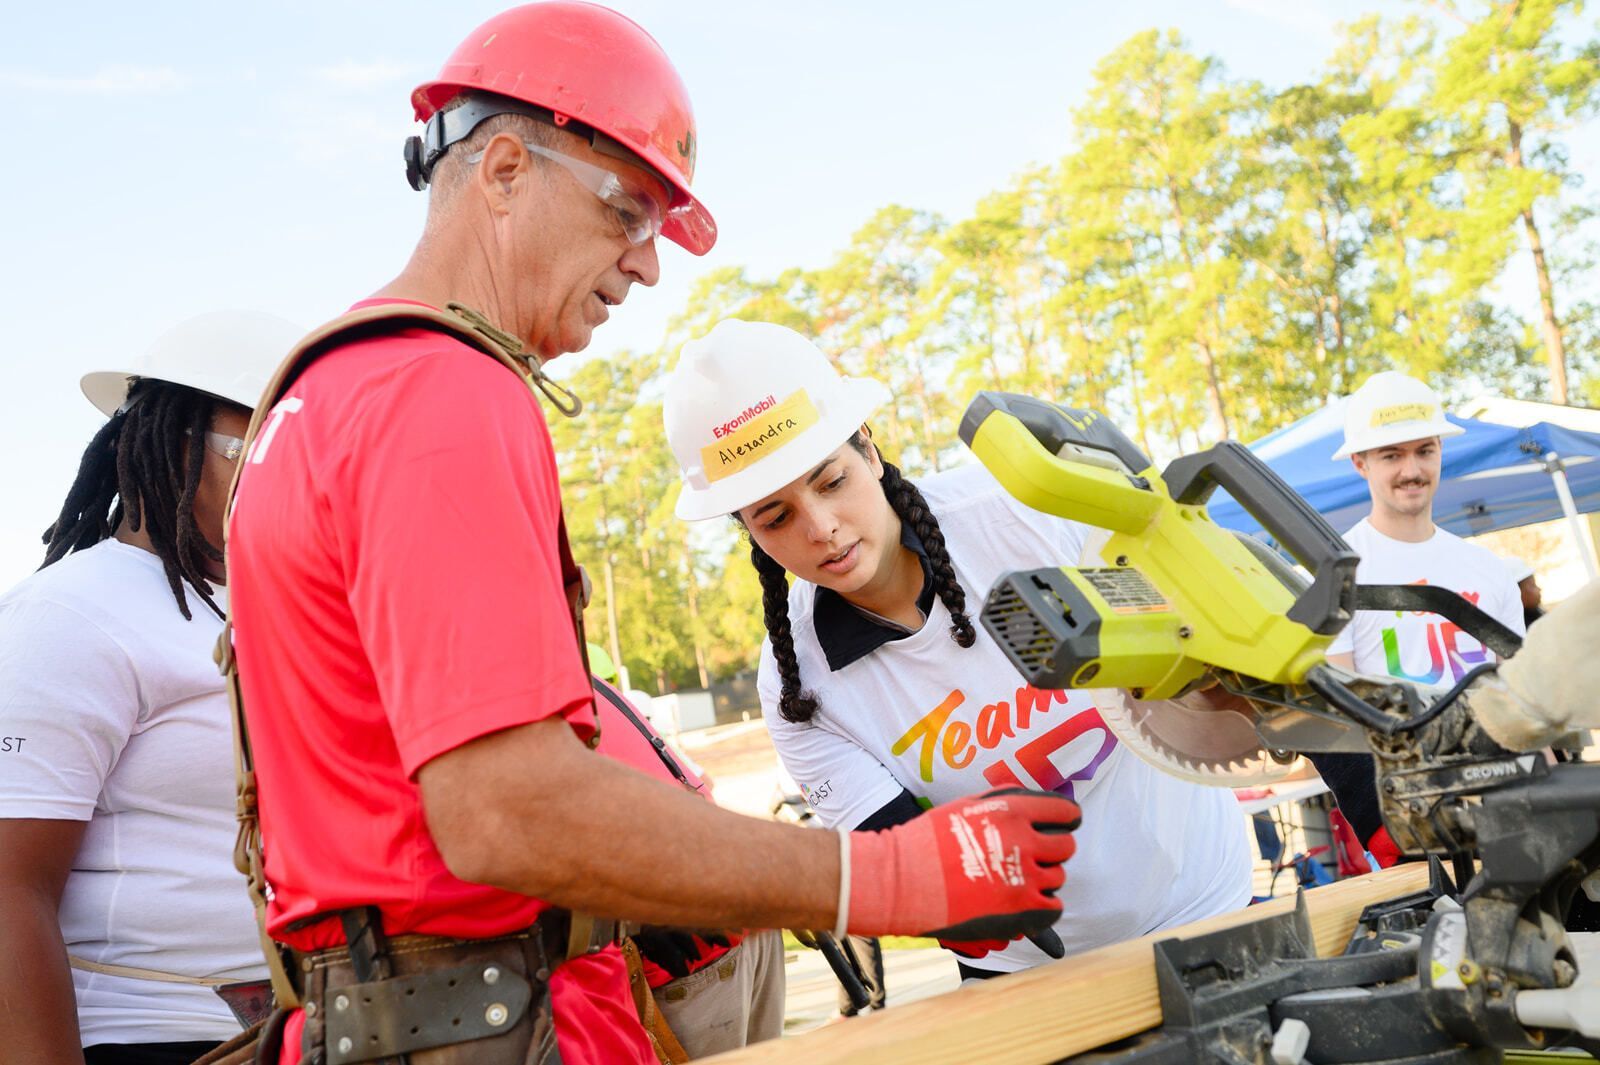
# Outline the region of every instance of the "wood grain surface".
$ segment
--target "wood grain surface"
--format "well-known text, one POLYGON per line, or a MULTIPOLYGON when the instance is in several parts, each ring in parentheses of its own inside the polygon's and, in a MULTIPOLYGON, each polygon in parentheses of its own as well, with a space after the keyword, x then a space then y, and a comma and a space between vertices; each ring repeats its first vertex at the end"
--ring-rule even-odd
MULTIPOLYGON (((838 1023, 793 1038, 764 1043, 704 1060, 722 1065, 759 1062, 765 1065, 818 1065, 830 1062, 866 1062, 872 1065, 1043 1065, 1158 1026, 1161 1020, 1151 944, 1164 939, 1185 938, 1294 910, 1292 896, 969 986, 953 992, 838 1023)), ((1428 867, 1418 862, 1315 889, 1305 893, 1318 953, 1325 956, 1342 950, 1366 905, 1423 889, 1428 885, 1428 867)))

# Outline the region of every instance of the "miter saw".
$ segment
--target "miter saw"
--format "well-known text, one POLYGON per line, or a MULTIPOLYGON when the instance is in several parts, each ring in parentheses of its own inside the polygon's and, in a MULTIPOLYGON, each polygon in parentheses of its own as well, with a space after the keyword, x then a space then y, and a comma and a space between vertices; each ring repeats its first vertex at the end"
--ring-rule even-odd
POLYGON ((1298 752, 1346 752, 1373 756, 1380 812, 1393 842, 1410 856, 1450 857, 1474 876, 1458 891, 1436 864, 1433 892, 1367 915, 1346 957, 1317 960, 1292 944, 1310 941, 1290 926, 1269 935, 1265 922, 1160 950, 1165 1027, 1139 1044, 1091 1059, 1136 1062, 1257 1061, 1456 1063, 1500 1061, 1502 1051, 1569 1045, 1600 1052, 1600 982, 1584 983, 1562 920, 1580 889, 1600 900, 1600 764, 1554 764, 1540 749, 1570 729, 1600 726, 1596 694, 1549 675, 1575 650, 1569 669, 1594 675, 1600 651, 1600 587, 1591 588, 1541 621, 1522 655, 1516 637, 1458 596, 1425 586, 1358 587, 1357 556, 1324 520, 1249 451, 1230 441, 1157 470, 1130 440, 1102 416, 1024 396, 984 391, 967 408, 960 436, 1008 491, 1031 507, 1100 529, 1085 559, 1002 577, 988 596, 980 618, 1026 679, 1039 688, 1096 688, 1105 723, 1135 752, 1168 772, 1214 785, 1261 782, 1281 776, 1298 752), (1473 670, 1447 690, 1348 672, 1326 662, 1326 646, 1358 608, 1441 613, 1510 661, 1473 670), (1221 485, 1304 567, 1292 567, 1267 546, 1214 525, 1204 504, 1221 485), (1303 1030, 1304 1046, 1274 1052, 1272 1039, 1303 1030))

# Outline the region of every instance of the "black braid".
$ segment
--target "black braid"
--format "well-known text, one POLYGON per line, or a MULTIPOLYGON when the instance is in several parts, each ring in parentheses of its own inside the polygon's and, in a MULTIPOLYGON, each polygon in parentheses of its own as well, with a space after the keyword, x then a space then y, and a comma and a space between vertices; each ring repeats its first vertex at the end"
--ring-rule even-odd
POLYGON ((198 530, 193 513, 204 458, 205 436, 219 401, 204 393, 164 381, 149 379, 137 382, 123 408, 99 430, 84 452, 77 476, 54 523, 43 534, 47 551, 40 569, 111 537, 125 519, 134 531, 145 526, 180 611, 187 620, 191 617, 182 586, 185 581, 220 615, 205 573, 205 560, 222 561, 222 553, 198 530))
POLYGON ((951 617, 950 635, 959 646, 969 649, 975 641, 975 631, 966 611, 965 593, 956 577, 940 526, 919 489, 902 475, 899 469, 879 455, 884 472, 880 482, 891 505, 901 520, 910 524, 922 543, 930 564, 935 592, 946 607, 951 617))
POLYGON ((780 673, 781 689, 779 712, 785 720, 796 723, 810 722, 820 707, 813 694, 801 690, 798 660, 795 653, 788 610, 788 572, 752 541, 750 558, 759 575, 763 596, 764 622, 780 673))

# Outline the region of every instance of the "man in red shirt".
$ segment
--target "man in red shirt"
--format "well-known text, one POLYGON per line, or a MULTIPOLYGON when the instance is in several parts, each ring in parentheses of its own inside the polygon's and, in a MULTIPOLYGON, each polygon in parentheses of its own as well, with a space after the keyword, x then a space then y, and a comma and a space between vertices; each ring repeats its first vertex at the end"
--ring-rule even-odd
MULTIPOLYGON (((481 978, 501 989, 525 979, 533 997, 455 1011, 459 987, 423 989, 386 974, 384 937, 450 937, 396 941, 392 951, 473 959, 472 944, 564 922, 567 910, 687 927, 797 927, 1003 940, 1050 926, 1078 811, 1060 796, 1006 793, 949 805, 889 832, 834 835, 737 816, 590 751, 594 710, 564 594, 557 469, 537 395, 492 357, 446 332, 410 326, 345 336, 306 368, 266 409, 240 477, 229 533, 234 639, 258 789, 271 936, 294 950, 305 1008, 288 1019, 283 1062, 324 1054, 331 1064, 408 1053, 412 1065, 464 1061, 527 1061, 644 1062, 654 1060, 629 1002, 624 969, 616 950, 532 960, 513 979, 497 960, 481 978), (475 1029, 466 1057, 452 1057, 450 1023, 475 1029), (437 992, 440 1007, 411 1014, 409 1000, 437 992), (373 914, 372 941, 349 918, 373 914), (555 1039, 534 1019, 553 1013, 555 1039)), ((364 305, 468 306, 542 359, 581 349, 634 285, 656 283, 658 234, 701 254, 715 241, 715 223, 689 191, 696 141, 686 93, 659 46, 634 23, 602 7, 562 0, 511 9, 477 29, 412 101, 428 130, 406 153, 413 185, 431 185, 427 225, 409 264, 364 305)))

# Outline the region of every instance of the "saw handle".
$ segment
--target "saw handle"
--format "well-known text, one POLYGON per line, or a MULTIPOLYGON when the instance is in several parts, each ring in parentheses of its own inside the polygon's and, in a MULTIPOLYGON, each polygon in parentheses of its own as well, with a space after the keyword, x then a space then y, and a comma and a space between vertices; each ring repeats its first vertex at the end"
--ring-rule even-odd
POLYGON ((1032 396, 988 390, 977 393, 966 409, 958 430, 961 440, 971 448, 978 429, 991 414, 998 411, 1011 415, 1023 424, 1051 455, 1061 456, 1063 448, 1076 445, 1110 453, 1122 463, 1130 474, 1140 474, 1151 466, 1150 460, 1112 422, 1093 411, 1068 408, 1032 396))
POLYGON ((1204 451, 1174 459, 1162 476, 1172 498, 1182 504, 1203 505, 1218 485, 1226 489, 1291 555, 1314 575, 1311 584, 1298 597, 1286 616, 1319 634, 1330 635, 1339 631, 1349 620, 1355 607, 1355 571, 1360 558, 1322 517, 1257 456, 1236 442, 1226 440, 1204 451))

